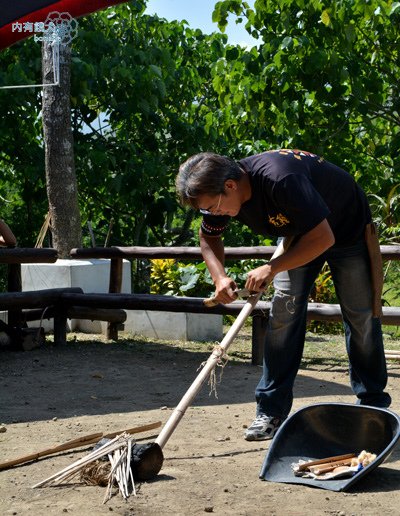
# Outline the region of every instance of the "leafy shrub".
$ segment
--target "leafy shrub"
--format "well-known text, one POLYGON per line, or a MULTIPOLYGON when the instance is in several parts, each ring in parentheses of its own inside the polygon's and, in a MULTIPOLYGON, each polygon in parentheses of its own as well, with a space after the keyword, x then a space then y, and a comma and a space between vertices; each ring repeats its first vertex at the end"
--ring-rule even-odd
MULTIPOLYGON (((210 274, 204 262, 193 264, 182 263, 172 259, 151 259, 150 292, 154 294, 176 295, 198 297, 210 297, 214 291, 214 285, 210 274)), ((241 288, 245 284, 247 273, 251 270, 265 263, 265 260, 259 260, 252 259, 247 260, 231 262, 230 266, 226 268, 228 274, 241 288)), ((224 320, 226 324, 232 324, 235 319, 234 316, 225 315, 224 320)), ((246 324, 251 324, 250 318, 246 324)))
MULTIPOLYGON (((214 285, 209 272, 204 262, 193 264, 182 263, 172 259, 151 259, 150 290, 152 294, 160 294, 207 297, 214 291, 214 285)), ((226 268, 228 274, 241 288, 245 284, 247 273, 254 268, 266 262, 263 260, 254 260, 232 261, 230 266, 226 268)))
POLYGON ((400 238, 400 183, 399 183, 392 187, 386 197, 375 194, 370 194, 369 198, 374 219, 379 229, 379 237, 381 244, 395 244, 399 242, 400 238))
MULTIPOLYGON (((334 304, 338 303, 333 281, 329 267, 326 263, 321 270, 316 280, 310 296, 310 301, 318 303, 329 303, 334 304)), ((343 331, 342 323, 319 321, 311 321, 308 325, 308 330, 317 333, 339 333, 343 331)))
MULTIPOLYGON (((396 183, 385 196, 374 194, 370 194, 370 202, 374 220, 378 226, 379 240, 382 245, 388 245, 399 244, 400 240, 400 183, 396 183)), ((398 262, 392 260, 384 264, 384 279, 383 302, 384 305, 400 306, 400 266, 398 262)))
MULTIPOLYGON (((384 278, 383 301, 383 305, 390 306, 400 306, 400 262, 392 260, 384 264, 384 278)), ((384 332, 392 335, 393 336, 400 336, 400 328, 396 326, 391 325, 384 327, 384 332)))
POLYGON ((337 303, 338 301, 336 295, 333 281, 329 267, 326 263, 321 270, 310 295, 310 301, 320 303, 337 303))
POLYGON ((209 296, 213 285, 212 279, 204 262, 196 264, 185 264, 172 259, 155 259, 151 261, 150 288, 150 292, 154 294, 179 295, 188 296, 209 296))

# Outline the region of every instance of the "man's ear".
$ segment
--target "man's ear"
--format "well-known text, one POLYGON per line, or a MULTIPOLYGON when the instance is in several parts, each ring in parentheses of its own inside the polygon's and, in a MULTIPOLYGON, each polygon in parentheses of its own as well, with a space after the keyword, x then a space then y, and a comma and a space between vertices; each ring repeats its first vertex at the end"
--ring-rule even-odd
POLYGON ((225 181, 225 183, 224 187, 228 190, 236 190, 237 188, 237 183, 233 179, 229 179, 225 181))

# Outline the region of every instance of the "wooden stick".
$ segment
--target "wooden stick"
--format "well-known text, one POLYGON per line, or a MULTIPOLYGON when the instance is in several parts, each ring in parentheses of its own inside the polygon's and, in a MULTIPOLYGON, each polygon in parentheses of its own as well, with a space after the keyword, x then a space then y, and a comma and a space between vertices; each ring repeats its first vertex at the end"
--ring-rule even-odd
POLYGON ((329 457, 311 461, 304 463, 299 465, 298 470, 299 471, 303 471, 309 468, 310 466, 326 464, 329 463, 342 460, 349 459, 356 457, 356 453, 350 453, 348 454, 333 456, 329 457))
POLYGON ((218 347, 216 347, 208 359, 206 363, 177 406, 172 413, 170 417, 157 438, 155 442, 162 448, 170 437, 186 411, 201 388, 203 384, 217 364, 224 352, 228 349, 234 338, 243 325, 261 296, 262 292, 257 293, 257 294, 250 296, 235 321, 218 347))
MULTIPOLYGON (((262 291, 250 296, 240 312, 238 316, 220 344, 215 348, 202 369, 177 406, 174 410, 155 441, 162 449, 182 418, 188 408, 206 380, 230 345, 257 303, 263 293, 262 291)), ((281 241, 271 259, 276 258, 286 252, 293 238, 288 236, 281 241)))
POLYGON ((0 464, 0 470, 2 470, 16 465, 35 460, 39 459, 41 457, 45 456, 66 450, 90 444, 100 439, 104 435, 101 433, 95 433, 75 439, 71 440, 66 443, 50 448, 11 460, 4 462, 0 464))
POLYGON ((152 430, 160 427, 161 426, 161 422, 159 421, 157 422, 139 426, 124 430, 120 431, 116 431, 102 436, 105 438, 107 438, 111 439, 120 434, 125 433, 132 434, 139 433, 152 430))
POLYGON ((352 458, 348 458, 348 459, 333 461, 328 463, 325 463, 320 465, 310 466, 307 468, 313 473, 317 475, 326 473, 332 471, 336 468, 340 466, 350 466, 351 464, 352 458))
POLYGON ((111 439, 120 434, 124 433, 133 434, 152 430, 161 426, 161 422, 156 422, 154 423, 148 424, 106 434, 100 432, 100 433, 91 434, 74 439, 60 445, 41 451, 1 463, 0 464, 0 470, 6 469, 13 466, 36 460, 42 457, 80 447, 95 443, 102 438, 106 438, 111 439))

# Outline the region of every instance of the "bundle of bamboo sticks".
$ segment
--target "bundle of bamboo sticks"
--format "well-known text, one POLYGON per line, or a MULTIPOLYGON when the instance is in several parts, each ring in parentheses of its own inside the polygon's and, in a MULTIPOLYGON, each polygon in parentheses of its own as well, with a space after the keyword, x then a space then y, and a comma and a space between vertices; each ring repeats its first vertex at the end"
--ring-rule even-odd
POLYGON ((111 469, 108 478, 107 490, 103 502, 104 503, 112 497, 112 487, 116 483, 123 498, 127 499, 131 494, 136 495, 136 491, 131 466, 132 446, 134 442, 133 438, 128 434, 124 433, 107 442, 94 451, 58 472, 33 486, 33 488, 55 485, 57 485, 64 481, 69 481, 82 472, 86 466, 107 456, 111 464, 111 469))
POLYGON ((0 470, 7 469, 14 466, 37 460, 43 457, 60 452, 69 450, 97 443, 102 438, 112 439, 118 435, 126 433, 129 434, 133 434, 150 431, 161 426, 161 421, 148 424, 126 429, 104 434, 103 432, 100 432, 79 437, 62 444, 20 457, 0 463, 0 470))

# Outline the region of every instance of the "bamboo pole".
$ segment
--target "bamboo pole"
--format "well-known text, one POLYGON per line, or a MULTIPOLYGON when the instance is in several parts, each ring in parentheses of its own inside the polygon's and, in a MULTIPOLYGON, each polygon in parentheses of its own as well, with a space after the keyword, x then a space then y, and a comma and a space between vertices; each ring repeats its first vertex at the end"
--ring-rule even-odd
POLYGON ((222 357, 225 351, 228 349, 234 338, 243 325, 245 321, 250 314, 263 292, 260 292, 249 297, 246 303, 239 314, 237 318, 218 347, 216 347, 208 359, 206 363, 192 384, 170 416, 155 442, 156 442, 162 449, 180 421, 193 400, 201 388, 203 384, 222 357))
POLYGON ((94 442, 102 438, 103 434, 101 432, 92 434, 68 441, 68 442, 60 445, 27 455, 12 460, 6 461, 0 464, 0 470, 6 469, 13 466, 36 460, 42 457, 50 455, 59 452, 64 451, 75 448, 85 446, 94 442))
POLYGON ((101 432, 87 435, 69 441, 60 445, 14 459, 0 463, 0 470, 4 470, 13 466, 36 460, 42 457, 76 448, 85 446, 96 443, 102 438, 113 439, 118 435, 123 433, 132 434, 149 431, 161 426, 161 421, 149 424, 135 427, 128 429, 105 434, 101 432))
MULTIPOLYGON (((233 324, 219 345, 215 348, 202 369, 177 406, 174 410, 161 431, 155 442, 162 449, 179 423, 186 411, 201 388, 204 382, 209 376, 223 356, 231 344, 233 340, 254 308, 263 293, 259 292, 250 296, 233 324)), ((292 240, 292 237, 287 237, 282 240, 276 249, 272 259, 276 258, 286 252, 292 240)))

